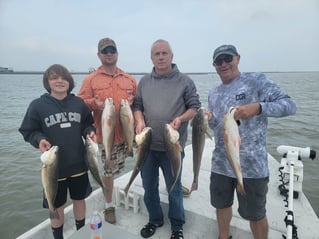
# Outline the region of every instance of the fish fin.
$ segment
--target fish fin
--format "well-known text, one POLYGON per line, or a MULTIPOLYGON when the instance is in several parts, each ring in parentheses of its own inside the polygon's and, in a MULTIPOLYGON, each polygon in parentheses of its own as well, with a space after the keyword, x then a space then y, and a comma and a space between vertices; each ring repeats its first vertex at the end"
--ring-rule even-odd
POLYGON ((133 154, 133 150, 131 149, 132 150, 127 149, 126 154, 126 156, 131 157, 135 156, 133 154))
POLYGON ((59 219, 59 215, 56 209, 53 211, 50 210, 49 215, 50 219, 59 219))
POLYGON ((237 192, 241 194, 243 196, 247 195, 246 194, 244 187, 244 186, 238 183, 236 188, 237 192))
POLYGON ((209 132, 206 131, 205 133, 210 140, 213 140, 211 134, 210 136, 209 132))
POLYGON ((185 197, 189 197, 192 191, 193 190, 190 190, 184 186, 182 184, 182 190, 184 198, 185 197))
POLYGON ((176 144, 176 147, 178 151, 178 152, 182 152, 183 150, 183 149, 179 142, 176 144))
POLYGON ((125 194, 126 198, 128 193, 129 187, 129 185, 127 185, 124 190, 125 194))
POLYGON ((191 189, 191 192, 194 191, 198 190, 198 182, 193 181, 191 189))
POLYGON ((229 141, 229 137, 228 134, 225 133, 224 136, 224 140, 226 145, 229 141))
POLYGON ((111 127, 112 127, 113 123, 112 125, 112 120, 109 118, 105 120, 107 125, 111 127))

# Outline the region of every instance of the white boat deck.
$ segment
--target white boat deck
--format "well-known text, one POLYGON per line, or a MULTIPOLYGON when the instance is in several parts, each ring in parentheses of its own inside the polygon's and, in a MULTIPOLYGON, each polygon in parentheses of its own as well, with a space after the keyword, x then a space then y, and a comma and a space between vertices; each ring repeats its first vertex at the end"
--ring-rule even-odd
MULTIPOLYGON (((199 186, 198 191, 193 191, 189 198, 184 198, 184 205, 186 222, 184 226, 184 237, 187 239, 197 239, 218 238, 218 233, 216 219, 215 210, 210 204, 210 197, 209 188, 210 178, 211 156, 214 144, 211 140, 206 140, 199 177, 199 186)), ((140 175, 138 175, 130 188, 128 197, 125 197, 123 191, 131 175, 131 171, 115 180, 114 200, 116 203, 116 208, 117 222, 115 227, 105 223, 104 229, 105 233, 105 238, 140 238, 140 230, 148 221, 148 215, 143 200, 144 188, 143 190, 140 175)), ((267 214, 269 226, 269 239, 276 239, 283 238, 281 234, 286 234, 286 226, 284 220, 288 209, 285 205, 284 198, 279 193, 278 187, 279 183, 278 171, 279 163, 269 155, 269 165, 271 173, 267 203, 267 214)), ((294 200, 294 218, 298 233, 299 238, 318 239, 319 220, 303 193, 298 198, 294 200)), ((237 212, 237 200, 235 200, 235 204, 233 208, 234 215, 231 224, 231 234, 234 239, 249 239, 253 238, 250 231, 249 222, 242 219, 237 212)), ((169 221, 167 217, 168 203, 168 199, 163 178, 161 175, 160 180, 160 196, 165 217, 164 226, 157 229, 156 233, 150 238, 165 239, 170 238, 171 231, 169 221)), ((88 226, 75 233, 72 206, 70 206, 66 209, 65 238, 87 238, 88 226)), ((192 148, 188 145, 185 149, 186 156, 183 163, 183 167, 182 182, 185 187, 191 187, 193 176, 192 148)), ((53 238, 48 219, 41 224, 17 238, 22 239, 53 238)), ((93 210, 98 210, 102 213, 104 205, 104 201, 101 189, 97 189, 87 200, 87 218, 91 215, 93 210)))

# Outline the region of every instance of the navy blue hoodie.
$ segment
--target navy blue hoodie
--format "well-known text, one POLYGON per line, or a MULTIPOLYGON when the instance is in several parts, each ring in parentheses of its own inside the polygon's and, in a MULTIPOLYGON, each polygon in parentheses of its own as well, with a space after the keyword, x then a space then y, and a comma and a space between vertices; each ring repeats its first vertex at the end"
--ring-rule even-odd
POLYGON ((72 94, 68 94, 63 100, 59 100, 50 96, 47 92, 39 98, 34 100, 30 103, 20 128, 19 131, 23 136, 25 140, 38 149, 40 140, 47 139, 52 146, 55 145, 59 146, 59 151, 58 155, 59 161, 59 178, 65 178, 88 170, 85 161, 85 148, 83 138, 91 131, 95 131, 93 124, 93 118, 91 112, 82 99, 72 94))

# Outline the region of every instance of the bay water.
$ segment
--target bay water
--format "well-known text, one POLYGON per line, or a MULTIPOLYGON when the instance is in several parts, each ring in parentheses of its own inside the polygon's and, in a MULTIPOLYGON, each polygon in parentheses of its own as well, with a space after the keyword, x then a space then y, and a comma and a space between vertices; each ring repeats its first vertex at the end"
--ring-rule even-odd
MULTIPOLYGON (((0 74, 0 84, 2 85, 0 107, 1 114, 0 119, 0 190, 0 232, 1 238, 15 238, 37 224, 48 218, 48 211, 42 208, 42 188, 40 172, 41 165, 40 160, 40 152, 24 141, 18 130, 29 103, 45 92, 43 87, 41 74, 0 74)), ((283 118, 269 118, 269 122, 267 143, 268 151, 280 162, 281 156, 275 149, 280 145, 288 145, 300 147, 309 147, 319 152, 319 109, 318 105, 319 99, 319 72, 268 72, 267 75, 272 79, 286 92, 294 99, 298 107, 296 115, 283 118)), ((303 159, 304 173, 303 190, 318 216, 319 214, 319 154, 315 160, 303 159)), ((214 73, 203 74, 188 74, 195 82, 203 106, 207 108, 207 96, 210 89, 220 83, 218 75, 214 73)), ((74 74, 76 86, 72 93, 77 94, 85 74, 74 74)), ((131 170, 134 164, 133 160, 127 160, 125 172, 131 170)), ((138 82, 142 75, 134 75, 138 82)), ((94 189, 99 187, 91 180, 94 189)), ((191 143, 189 134, 188 143, 191 143)))

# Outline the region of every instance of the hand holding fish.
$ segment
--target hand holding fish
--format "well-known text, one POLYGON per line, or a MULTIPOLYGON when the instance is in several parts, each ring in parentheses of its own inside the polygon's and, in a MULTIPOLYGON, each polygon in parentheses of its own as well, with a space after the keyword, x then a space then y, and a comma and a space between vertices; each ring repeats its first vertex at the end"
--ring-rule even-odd
POLYGON ((92 141, 96 143, 97 142, 97 138, 95 133, 96 132, 92 131, 85 136, 88 137, 89 137, 92 141))
POLYGON ((94 95, 94 103, 97 108, 97 109, 102 110, 104 109, 105 102, 102 100, 101 100, 100 96, 96 95, 95 97, 94 95))
POLYGON ((144 119, 144 116, 142 112, 138 111, 134 112, 134 118, 135 126, 135 130, 136 134, 140 134, 146 126, 144 119))
POLYGON ((134 102, 134 98, 133 91, 132 90, 128 90, 128 95, 127 100, 130 106, 132 106, 133 102, 134 102))
POLYGON ((49 143, 46 139, 41 139, 43 140, 40 140, 39 144, 39 148, 42 153, 50 149, 51 147, 50 141, 49 143))
POLYGON ((179 128, 181 126, 181 122, 182 122, 180 117, 176 117, 170 124, 175 130, 179 128))
POLYGON ((203 109, 203 111, 207 118, 207 121, 210 121, 212 119, 213 115, 211 111, 207 109, 203 109))
POLYGON ((235 110, 234 116, 235 120, 244 119, 248 119, 252 118, 252 117, 260 114, 261 112, 261 107, 259 103, 250 103, 252 104, 240 105, 235 107, 236 111, 235 110))

